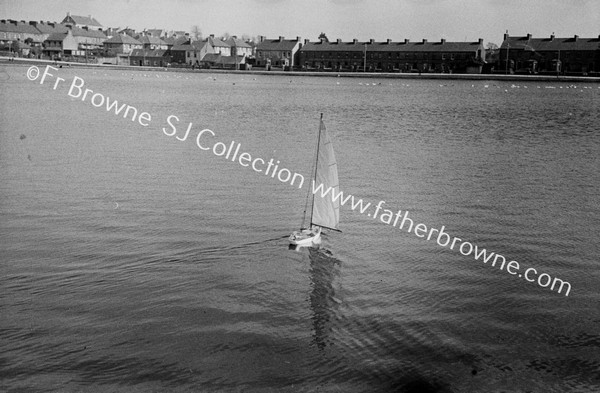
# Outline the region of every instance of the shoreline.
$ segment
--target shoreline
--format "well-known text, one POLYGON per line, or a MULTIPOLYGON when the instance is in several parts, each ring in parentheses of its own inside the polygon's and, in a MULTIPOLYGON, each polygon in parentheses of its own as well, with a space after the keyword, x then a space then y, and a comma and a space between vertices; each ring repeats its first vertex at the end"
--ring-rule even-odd
POLYGON ((286 76, 337 77, 375 79, 379 78, 392 79, 410 79, 453 80, 526 81, 600 83, 600 77, 578 76, 525 75, 505 74, 449 74, 427 73, 420 74, 416 73, 378 73, 344 72, 327 71, 319 72, 303 71, 253 70, 198 69, 194 70, 187 68, 167 67, 136 66, 105 64, 91 64, 72 62, 17 58, 0 57, 0 65, 50 65, 67 66, 71 68, 94 68, 133 71, 177 72, 190 73, 223 74, 286 76))

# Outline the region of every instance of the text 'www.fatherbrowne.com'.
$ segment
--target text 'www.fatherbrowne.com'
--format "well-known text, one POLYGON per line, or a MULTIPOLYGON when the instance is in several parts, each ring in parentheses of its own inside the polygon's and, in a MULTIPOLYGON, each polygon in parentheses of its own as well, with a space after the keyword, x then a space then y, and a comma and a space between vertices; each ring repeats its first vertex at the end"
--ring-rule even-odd
POLYGON ((329 197, 334 202, 339 201, 341 206, 348 205, 354 211, 364 214, 383 223, 406 231, 429 241, 434 239, 440 247, 448 247, 452 250, 456 250, 465 256, 473 255, 474 259, 490 265, 517 277, 522 278, 529 282, 535 282, 541 287, 560 293, 565 289, 564 295, 568 297, 571 290, 570 283, 559 278, 553 277, 546 273, 539 274, 535 268, 531 267, 526 269, 518 262, 514 260, 509 261, 502 255, 477 246, 460 238, 450 236, 445 230, 445 225, 438 229, 434 228, 429 228, 424 224, 420 223, 416 224, 409 216, 409 212, 399 210, 395 213, 390 210, 383 208, 385 201, 379 201, 374 207, 370 202, 366 202, 351 195, 346 195, 341 191, 336 191, 331 187, 325 189, 322 184, 316 185, 313 181, 312 192, 316 195, 323 198, 329 197))

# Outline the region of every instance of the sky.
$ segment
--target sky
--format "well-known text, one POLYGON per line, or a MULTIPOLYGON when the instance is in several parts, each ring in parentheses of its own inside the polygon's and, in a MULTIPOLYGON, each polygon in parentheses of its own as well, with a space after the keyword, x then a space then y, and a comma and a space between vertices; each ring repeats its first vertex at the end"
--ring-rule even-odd
POLYGON ((475 41, 482 37, 485 43, 491 42, 501 44, 505 31, 514 36, 522 36, 531 33, 533 37, 547 37, 554 33, 558 37, 598 37, 600 33, 600 0, 156 0, 0 0, 0 15, 2 19, 62 21, 67 12, 84 16, 91 15, 106 27, 130 27, 140 31, 146 28, 192 31, 192 26, 198 25, 204 37, 211 34, 247 35, 253 37, 261 35, 271 38, 284 37, 316 40, 322 31, 330 40, 341 39, 348 42, 353 39, 383 41, 387 39, 419 41, 425 38, 432 41, 444 38, 448 41, 475 41))

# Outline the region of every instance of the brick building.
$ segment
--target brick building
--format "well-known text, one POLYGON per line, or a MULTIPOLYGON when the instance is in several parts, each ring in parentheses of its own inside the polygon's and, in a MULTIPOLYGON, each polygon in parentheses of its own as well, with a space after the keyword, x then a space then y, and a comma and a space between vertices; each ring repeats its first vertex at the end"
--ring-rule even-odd
POLYGON ((532 38, 531 33, 524 36, 510 36, 506 32, 500 50, 497 68, 500 72, 511 73, 569 74, 574 75, 596 75, 600 73, 600 36, 593 38, 580 38, 577 34, 569 38, 557 38, 553 35, 546 38, 532 38))
POLYGON ((290 67, 294 67, 298 63, 297 56, 298 52, 302 45, 300 36, 293 39, 285 39, 285 37, 281 36, 277 39, 268 39, 260 35, 255 52, 255 63, 257 66, 269 68, 272 66, 285 68, 290 67))
POLYGON ((444 39, 434 42, 429 42, 425 39, 417 42, 411 42, 407 39, 399 42, 394 42, 390 39, 383 42, 376 42, 372 39, 366 42, 360 42, 355 39, 350 42, 343 42, 339 39, 331 42, 323 39, 318 42, 312 42, 306 41, 299 52, 300 64, 303 69, 311 69, 341 71, 391 72, 471 72, 479 73, 485 57, 485 50, 482 38, 475 42, 448 42, 444 39))

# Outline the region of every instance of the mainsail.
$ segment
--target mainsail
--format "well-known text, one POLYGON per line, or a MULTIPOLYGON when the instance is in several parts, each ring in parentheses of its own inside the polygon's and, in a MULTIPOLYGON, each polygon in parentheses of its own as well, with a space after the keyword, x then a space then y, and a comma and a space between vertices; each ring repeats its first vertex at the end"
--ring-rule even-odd
POLYGON ((324 123, 321 119, 320 125, 314 183, 313 191, 321 184, 323 185, 322 191, 330 189, 329 194, 324 197, 320 195, 313 195, 313 205, 312 210, 311 223, 321 227, 338 230, 340 205, 339 198, 331 198, 339 196, 339 188, 337 164, 332 144, 324 123))

